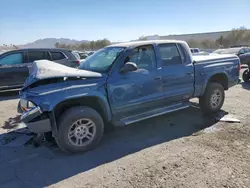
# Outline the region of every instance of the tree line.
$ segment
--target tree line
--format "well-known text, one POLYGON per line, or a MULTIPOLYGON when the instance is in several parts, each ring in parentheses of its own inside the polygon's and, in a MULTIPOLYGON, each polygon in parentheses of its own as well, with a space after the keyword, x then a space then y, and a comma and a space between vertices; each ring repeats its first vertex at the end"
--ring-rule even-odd
MULTIPOLYGON (((250 45, 250 30, 244 27, 239 27, 241 28, 235 28, 230 31, 227 35, 222 35, 218 38, 215 40, 208 39, 198 40, 194 39, 188 40, 186 41, 192 49, 193 48, 212 49, 223 48, 227 48, 234 45, 250 45)), ((55 47, 60 48, 64 48, 76 50, 97 50, 111 44, 111 42, 107 39, 102 39, 104 40, 99 40, 87 42, 83 42, 81 43, 69 45, 57 43, 56 42, 55 47)), ((142 36, 137 39, 137 40, 141 41, 142 40, 147 40, 147 37, 143 36, 142 36)))
POLYGON ((57 48, 63 48, 75 50, 84 50, 82 51, 89 50, 97 50, 111 44, 111 42, 107 39, 103 39, 101 40, 92 41, 88 42, 84 42, 75 44, 69 44, 71 45, 56 43, 55 46, 57 48))
MULTIPOLYGON (((186 41, 192 49, 193 48, 214 49, 219 48, 227 48, 234 45, 250 45, 250 30, 244 27, 239 27, 241 28, 235 28, 230 31, 227 35, 221 35, 218 39, 214 40, 209 39, 199 40, 192 39, 186 41)), ((147 40, 147 37, 143 36, 142 36, 137 39, 139 40, 147 40)))

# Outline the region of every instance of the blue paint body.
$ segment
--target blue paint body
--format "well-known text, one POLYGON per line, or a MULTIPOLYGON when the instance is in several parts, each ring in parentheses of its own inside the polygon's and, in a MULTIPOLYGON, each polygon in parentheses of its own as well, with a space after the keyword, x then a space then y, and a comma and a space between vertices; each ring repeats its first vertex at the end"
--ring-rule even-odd
POLYGON ((199 57, 192 57, 189 48, 185 42, 175 42, 182 45, 185 50, 186 61, 179 65, 163 66, 160 57, 158 45, 165 42, 152 42, 148 41, 143 43, 134 43, 122 45, 125 49, 119 57, 114 62, 112 67, 107 74, 103 74, 101 78, 95 78, 79 80, 74 80, 38 86, 30 89, 23 90, 20 94, 20 98, 28 100, 39 106, 43 112, 52 112, 58 104, 66 100, 77 99, 84 100, 84 98, 89 96, 97 98, 105 114, 105 118, 110 122, 115 121, 141 113, 151 111, 155 109, 181 103, 186 103, 192 98, 202 96, 208 83, 212 76, 219 74, 223 75, 227 80, 227 89, 237 83, 239 79, 239 72, 238 67, 240 62, 237 56, 226 57, 218 56, 218 59, 210 60, 202 59, 199 57), (124 60, 133 49, 142 45, 153 45, 156 57, 156 65, 152 71, 142 70, 121 74, 119 70, 124 65, 124 60))

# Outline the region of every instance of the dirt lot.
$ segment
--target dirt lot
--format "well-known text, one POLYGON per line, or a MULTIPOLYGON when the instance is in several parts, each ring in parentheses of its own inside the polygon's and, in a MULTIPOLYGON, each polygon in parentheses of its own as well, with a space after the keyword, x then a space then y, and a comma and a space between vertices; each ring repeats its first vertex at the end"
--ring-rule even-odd
MULTIPOLYGON (((70 156, 65 155, 55 146, 44 145, 36 148, 31 145, 22 146, 7 144, 0 144, 0 187, 75 187, 179 187, 226 187, 230 188, 237 187, 250 187, 250 84, 242 83, 226 92, 226 100, 222 110, 240 119, 242 123, 229 123, 216 121, 214 117, 204 117, 198 108, 194 107, 138 123, 125 128, 118 129, 113 132, 105 134, 103 141, 97 149, 87 153, 70 156)), ((13 96, 4 96, 0 98, 0 125, 4 125, 8 118, 16 116, 17 97, 14 92, 13 96)), ((19 138, 27 136, 23 134, 5 133, 11 130, 1 128, 0 133, 0 139, 4 139, 11 134, 19 138)))

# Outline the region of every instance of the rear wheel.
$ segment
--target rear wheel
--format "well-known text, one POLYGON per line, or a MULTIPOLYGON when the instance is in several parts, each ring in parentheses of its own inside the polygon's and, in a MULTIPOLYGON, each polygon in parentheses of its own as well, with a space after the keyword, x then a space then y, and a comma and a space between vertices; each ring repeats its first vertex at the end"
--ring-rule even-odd
POLYGON ((225 94, 224 89, 222 85, 218 83, 209 83, 207 87, 203 96, 201 98, 200 96, 199 102, 201 110, 205 113, 211 113, 219 111, 223 105, 225 97, 225 94))
POLYGON ((250 80, 250 74, 249 69, 248 69, 244 71, 243 74, 242 79, 243 77, 244 82, 249 82, 250 80))
POLYGON ((87 107, 73 107, 61 115, 59 122, 58 135, 56 141, 59 147, 64 151, 68 153, 72 153, 86 151, 93 149, 100 141, 102 137, 104 129, 104 124, 101 116, 94 109, 87 107))

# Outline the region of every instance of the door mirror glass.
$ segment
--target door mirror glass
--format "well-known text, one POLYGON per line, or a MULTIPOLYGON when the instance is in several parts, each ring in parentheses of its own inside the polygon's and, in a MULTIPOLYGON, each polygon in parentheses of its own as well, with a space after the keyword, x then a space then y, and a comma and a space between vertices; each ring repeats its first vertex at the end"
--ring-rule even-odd
POLYGON ((125 65, 121 68, 120 72, 122 73, 133 72, 131 71, 136 71, 138 68, 136 64, 132 62, 129 62, 125 63, 125 65))

